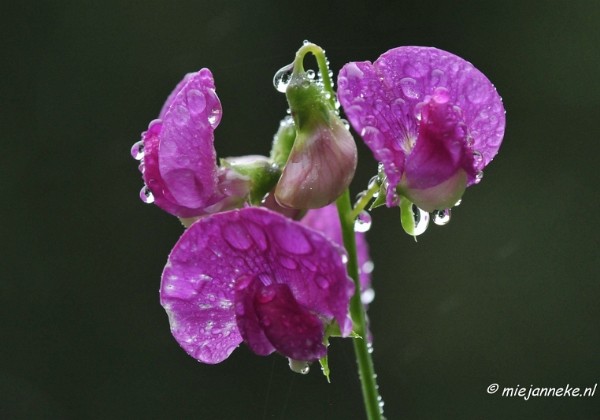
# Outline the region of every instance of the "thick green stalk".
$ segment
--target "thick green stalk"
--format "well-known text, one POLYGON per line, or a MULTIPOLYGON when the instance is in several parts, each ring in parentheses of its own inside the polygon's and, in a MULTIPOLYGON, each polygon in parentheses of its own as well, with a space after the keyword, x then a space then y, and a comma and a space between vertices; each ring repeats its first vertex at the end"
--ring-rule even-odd
POLYGON ((383 419, 374 368, 367 337, 366 315, 361 299, 361 291, 359 278, 353 215, 349 193, 347 189, 336 201, 339 216, 342 230, 344 245, 348 254, 348 272, 355 284, 355 292, 350 304, 350 311, 356 333, 362 338, 353 338, 354 346, 358 367, 366 413, 369 420, 379 420, 383 419))

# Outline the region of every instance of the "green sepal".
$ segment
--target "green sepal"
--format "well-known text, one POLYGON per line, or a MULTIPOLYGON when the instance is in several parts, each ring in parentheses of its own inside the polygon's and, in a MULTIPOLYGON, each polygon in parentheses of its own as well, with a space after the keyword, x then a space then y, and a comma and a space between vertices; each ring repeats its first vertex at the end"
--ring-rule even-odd
POLYGON ((273 162, 281 168, 285 166, 294 143, 296 136, 296 131, 294 122, 292 116, 288 116, 280 121, 280 127, 274 137, 270 154, 270 157, 273 162))
POLYGON ((414 216, 412 208, 413 204, 410 200, 403 196, 400 196, 400 214, 401 224, 406 233, 412 236, 416 239, 415 230, 415 223, 414 216))
POLYGON ((249 156, 241 158, 228 158, 220 159, 220 166, 226 168, 230 169, 241 175, 245 176, 250 180, 251 186, 249 196, 250 203, 254 205, 259 205, 269 191, 273 189, 279 179, 281 172, 278 166, 274 164, 271 160, 263 156, 249 156))

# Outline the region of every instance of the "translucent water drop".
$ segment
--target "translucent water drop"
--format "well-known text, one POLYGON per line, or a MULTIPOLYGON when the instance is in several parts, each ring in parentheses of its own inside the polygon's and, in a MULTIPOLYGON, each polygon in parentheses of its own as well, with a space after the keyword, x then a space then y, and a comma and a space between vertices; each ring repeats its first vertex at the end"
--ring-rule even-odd
POLYGON ((379 177, 380 176, 376 175, 369 180, 368 185, 368 189, 370 189, 374 187, 375 185, 379 185, 379 177))
POLYGON ((313 80, 315 77, 315 71, 311 69, 310 69, 306 71, 306 75, 309 79, 313 80))
POLYGON ((373 261, 369 261, 371 260, 364 262, 361 268, 361 270, 363 273, 370 274, 374 269, 374 265, 373 261))
POLYGON ((303 45, 307 45, 311 43, 310 42, 309 40, 304 40, 303 43, 303 45))
POLYGON ((286 91, 291 78, 293 67, 293 63, 290 63, 277 71, 273 79, 273 84, 277 91, 283 93, 287 92, 286 91))
POLYGON ((476 174, 475 181, 473 181, 477 184, 482 180, 483 176, 483 171, 480 171, 476 174))
POLYGON ((366 305, 366 304, 370 304, 374 299, 375 295, 375 293, 374 289, 370 288, 368 288, 361 293, 361 302, 366 305))
POLYGON ((355 220, 354 227, 355 232, 367 232, 370 228, 372 223, 372 219, 370 214, 365 210, 363 210, 357 217, 355 220))
POLYGON ((348 121, 345 119, 341 119, 342 123, 347 130, 351 129, 350 128, 350 125, 348 121))
POLYGON ((210 113, 208 117, 208 121, 210 125, 214 128, 216 128, 220 121, 221 112, 219 108, 213 108, 210 113))
POLYGON ((341 257, 342 263, 345 264, 348 262, 348 256, 346 254, 342 254, 341 257))
POLYGON ((449 209, 445 209, 443 210, 436 210, 432 213, 433 217, 433 222, 437 225, 441 225, 439 226, 446 225, 450 220, 451 214, 451 210, 449 209))
POLYGON ((138 142, 134 143, 132 147, 131 148, 131 154, 133 158, 137 160, 141 160, 144 156, 144 144, 142 140, 138 141, 138 142))
POLYGON ((289 362, 289 366, 292 371, 298 373, 302 374, 306 374, 309 373, 310 367, 309 368, 309 363, 305 361, 296 360, 289 358, 288 357, 289 362))
POLYGON ((430 217, 428 213, 421 209, 417 206, 413 204, 412 209, 414 221, 414 236, 417 236, 425 232, 428 226, 430 217))
POLYGON ((154 197, 151 190, 147 187, 149 186, 144 185, 140 192, 140 199, 145 203, 150 204, 154 202, 154 197))
POLYGON ((478 151, 474 151, 473 153, 473 157, 475 164, 479 165, 482 162, 483 158, 482 154, 478 151))
POLYGON ((462 199, 459 199, 454 205, 454 207, 456 207, 460 206, 460 205, 462 201, 462 199))
POLYGON ((361 200, 365 197, 366 193, 366 191, 360 191, 356 196, 354 204, 354 207, 358 206, 361 200))

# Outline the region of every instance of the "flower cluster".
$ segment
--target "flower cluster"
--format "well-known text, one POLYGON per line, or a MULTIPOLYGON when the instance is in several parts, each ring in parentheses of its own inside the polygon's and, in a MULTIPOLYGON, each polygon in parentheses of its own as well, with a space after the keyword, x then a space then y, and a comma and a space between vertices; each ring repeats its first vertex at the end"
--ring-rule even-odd
MULTIPOLYGON (((329 336, 349 336, 356 321, 350 315, 350 301, 355 293, 361 293, 363 305, 373 300, 370 275, 373 267, 362 228, 355 233, 359 277, 353 282, 347 273, 347 256, 335 201, 345 193, 356 169, 356 146, 346 123, 340 118, 323 53, 315 44, 304 44, 292 65, 286 67, 285 82, 276 80, 288 98, 291 115, 281 122, 269 157, 255 155, 221 159, 218 165, 213 136, 223 114, 211 72, 207 69, 186 75, 168 98, 158 116, 132 148, 132 155, 139 160, 144 183, 141 198, 180 218, 187 228, 172 250, 162 276, 160 295, 175 339, 191 356, 204 363, 221 363, 242 341, 259 356, 277 352, 289 358, 292 367, 325 358, 329 336), (303 61, 307 51, 315 54, 321 70, 319 78, 304 70, 303 61)), ((347 63, 340 72, 338 98, 351 124, 383 166, 374 189, 381 189, 387 206, 416 206, 427 213, 450 208, 460 199, 466 187, 480 181, 482 171, 498 151, 504 131, 504 111, 500 97, 484 75, 463 59, 435 48, 403 47, 388 51, 375 62, 347 63)), ((360 215, 367 202, 352 210, 360 215)), ((374 190, 367 198, 378 196, 374 190)))

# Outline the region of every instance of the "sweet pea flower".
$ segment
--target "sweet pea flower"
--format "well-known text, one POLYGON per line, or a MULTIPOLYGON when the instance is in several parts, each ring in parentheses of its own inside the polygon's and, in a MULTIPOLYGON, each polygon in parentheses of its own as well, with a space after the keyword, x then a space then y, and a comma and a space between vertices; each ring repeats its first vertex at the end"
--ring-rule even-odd
POLYGON ((386 204, 390 207, 398 204, 398 195, 405 197, 422 209, 430 212, 452 207, 461 197, 466 187, 479 182, 483 169, 496 155, 503 137, 505 125, 505 113, 501 99, 491 82, 470 63, 450 53, 435 48, 419 47, 400 47, 387 51, 374 62, 352 62, 345 65, 338 75, 338 98, 353 128, 359 133, 378 161, 382 162, 387 181, 386 204))
POLYGON ((142 135, 142 140, 132 146, 132 155, 141 161, 140 168, 145 184, 140 194, 143 201, 152 202, 169 213, 182 218, 189 218, 241 206, 250 190, 251 182, 249 178, 228 167, 218 168, 216 161, 216 152, 214 148, 214 131, 220 122, 222 111, 221 104, 215 92, 214 80, 211 71, 205 68, 195 73, 187 74, 170 95, 163 106, 158 119, 151 122, 147 130, 142 135))
POLYGON ((267 209, 254 207, 249 207, 210 215, 199 219, 186 230, 173 249, 163 272, 160 293, 161 303, 168 313, 172 334, 185 351, 199 361, 212 364, 225 360, 241 342, 245 342, 257 355, 267 355, 276 351, 294 361, 306 362, 318 360, 326 355, 325 328, 334 321, 339 325, 342 336, 349 335, 352 327, 348 312, 354 285, 345 272, 344 251, 321 233, 267 209))

